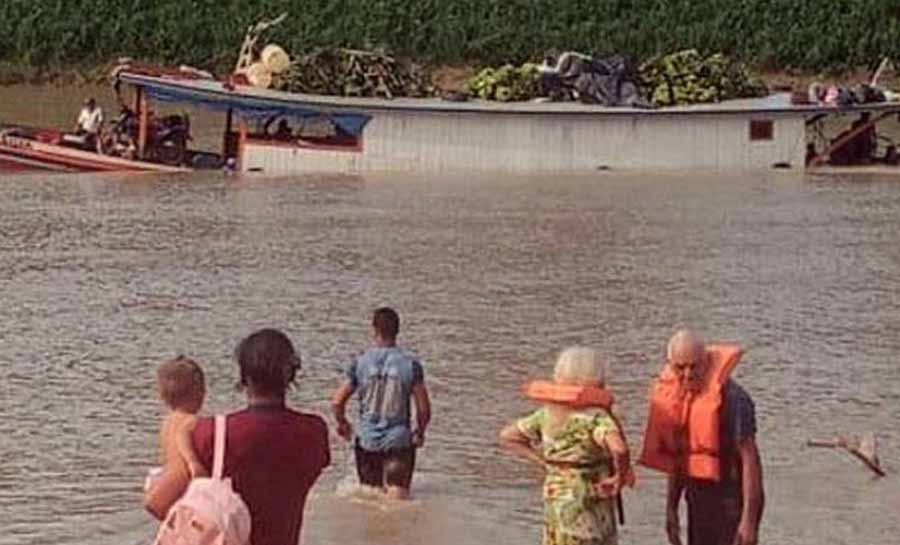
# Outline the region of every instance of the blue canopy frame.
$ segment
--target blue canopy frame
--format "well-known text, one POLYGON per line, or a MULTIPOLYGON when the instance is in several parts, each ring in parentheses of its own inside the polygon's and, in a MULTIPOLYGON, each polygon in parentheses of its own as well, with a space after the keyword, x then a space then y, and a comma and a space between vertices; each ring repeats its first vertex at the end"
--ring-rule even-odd
POLYGON ((196 87, 175 84, 150 77, 121 74, 119 78, 128 83, 140 86, 148 97, 161 102, 189 104, 209 110, 225 112, 231 111, 244 118, 269 118, 282 116, 303 119, 325 117, 332 121, 340 130, 353 136, 360 136, 367 123, 371 120, 371 116, 363 113, 340 111, 324 111, 288 100, 253 96, 224 91, 208 90, 196 87))

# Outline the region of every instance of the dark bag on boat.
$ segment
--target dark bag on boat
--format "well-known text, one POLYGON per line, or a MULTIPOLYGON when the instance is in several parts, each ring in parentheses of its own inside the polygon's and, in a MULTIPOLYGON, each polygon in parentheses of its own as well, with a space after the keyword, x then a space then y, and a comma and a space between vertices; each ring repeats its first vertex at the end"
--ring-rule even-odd
POLYGON ((645 107, 649 106, 641 95, 635 65, 625 56, 620 54, 604 55, 594 55, 590 62, 583 61, 576 67, 581 71, 574 80, 573 87, 580 101, 589 104, 597 104, 609 107, 645 107))

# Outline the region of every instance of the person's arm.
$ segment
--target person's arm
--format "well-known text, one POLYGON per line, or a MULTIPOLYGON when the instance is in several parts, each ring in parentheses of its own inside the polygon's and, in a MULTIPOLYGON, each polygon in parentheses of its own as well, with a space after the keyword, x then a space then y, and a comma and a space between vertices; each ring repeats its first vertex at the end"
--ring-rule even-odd
POLYGON ((166 468, 155 485, 145 494, 143 503, 146 510, 158 520, 163 520, 171 507, 183 494, 190 481, 190 475, 175 463, 166 468))
POLYGON ((755 545, 758 541, 758 529, 764 507, 764 495, 762 469, 759 454, 754 437, 750 436, 738 444, 738 452, 742 465, 742 486, 743 508, 735 541, 735 545, 755 545))
POLYGON ((351 440, 353 433, 352 427, 346 416, 346 405, 355 390, 352 380, 346 379, 333 394, 331 404, 333 414, 337 423, 337 434, 346 440, 351 440))
POLYGON ((431 406, 428 392, 424 382, 420 382, 412 387, 412 394, 416 410, 416 422, 417 426, 413 433, 413 442, 415 446, 420 447, 424 444, 425 436, 426 431, 431 419, 431 406))
POLYGON ((629 448, 616 420, 615 427, 611 429, 597 428, 594 432, 593 438, 595 443, 608 449, 612 457, 613 475, 598 482, 597 489, 602 497, 613 497, 617 495, 623 486, 633 484, 633 473, 631 468, 629 448))
POLYGON ((516 423, 512 423, 503 428, 499 435, 499 441, 502 447, 519 456, 535 463, 542 467, 545 467, 545 461, 538 451, 533 447, 530 439, 521 431, 516 423))
POLYGON ((684 489, 685 483, 683 475, 679 474, 670 474, 667 479, 667 495, 666 518, 666 532, 670 545, 681 545, 679 515, 679 505, 684 489))
POLYGON ((191 478, 198 477, 208 477, 210 474, 206 467, 202 464, 197 456, 192 443, 192 435, 196 422, 196 418, 191 418, 184 423, 177 433, 175 438, 177 451, 185 463, 191 478))
POLYGON ((321 427, 320 435, 321 439, 319 443, 320 445, 319 464, 322 470, 331 464, 331 457, 329 441, 329 437, 327 425, 324 419, 320 419, 321 427))

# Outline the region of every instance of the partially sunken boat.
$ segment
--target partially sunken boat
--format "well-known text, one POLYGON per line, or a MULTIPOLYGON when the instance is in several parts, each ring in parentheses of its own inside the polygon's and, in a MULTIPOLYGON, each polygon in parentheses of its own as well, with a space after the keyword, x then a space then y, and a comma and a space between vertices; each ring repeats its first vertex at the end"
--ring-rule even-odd
POLYGON ((374 171, 535 173, 584 172, 611 169, 711 169, 722 170, 786 168, 802 170, 807 166, 807 126, 830 114, 863 111, 876 112, 873 123, 900 111, 900 103, 880 103, 841 109, 811 105, 792 105, 790 94, 701 105, 655 109, 611 108, 572 103, 500 103, 477 101, 453 102, 436 99, 407 99, 352 98, 288 93, 194 76, 158 75, 126 70, 117 74, 120 81, 137 89, 139 112, 150 101, 185 104, 223 112, 227 117, 223 159, 231 159, 238 171, 274 174, 313 172, 353 173, 374 171), (278 119, 279 131, 271 131, 278 119))
POLYGON ((225 140, 234 143, 224 154, 235 159, 239 170, 272 173, 398 171, 431 172, 461 171, 518 172, 586 172, 607 169, 730 169, 769 168, 775 165, 805 166, 807 110, 791 106, 788 94, 708 105, 659 109, 607 108, 574 103, 536 103, 452 102, 435 99, 399 99, 355 98, 293 94, 212 80, 149 75, 124 71, 119 74, 120 81, 135 87, 145 100, 190 104, 227 113, 231 122, 226 124, 235 133, 225 140), (292 133, 278 139, 258 127, 274 117, 287 119, 292 133))
MULTIPOLYGON (((123 67, 115 72, 117 93, 123 85, 134 89, 131 128, 127 132, 129 155, 103 154, 66 145, 63 132, 0 126, 0 164, 68 171, 178 172, 200 168, 219 168, 276 175, 315 172, 334 173, 390 172, 581 173, 612 169, 695 169, 732 170, 784 168, 802 171, 808 167, 826 168, 831 154, 852 143, 856 137, 900 112, 900 103, 877 103, 846 107, 792 104, 790 93, 701 105, 654 109, 612 108, 569 102, 528 102, 502 103, 482 101, 451 102, 438 99, 352 98, 289 93, 236 83, 234 77, 223 81, 193 70, 165 70, 148 67, 123 67), (223 113, 226 125, 221 148, 213 153, 188 150, 184 138, 174 147, 156 146, 159 119, 153 117, 153 102, 191 106, 223 113), (867 119, 828 143, 821 153, 809 153, 807 133, 831 116, 868 111, 867 119)), ((899 172, 894 166, 880 166, 881 172, 899 172)))

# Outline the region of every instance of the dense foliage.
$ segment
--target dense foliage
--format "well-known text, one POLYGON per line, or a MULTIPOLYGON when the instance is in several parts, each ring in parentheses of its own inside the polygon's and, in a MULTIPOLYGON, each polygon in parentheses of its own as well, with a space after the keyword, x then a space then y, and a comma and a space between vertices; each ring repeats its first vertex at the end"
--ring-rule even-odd
POLYGON ((540 76, 537 65, 533 63, 525 63, 518 67, 508 64, 496 68, 488 67, 483 69, 467 81, 467 90, 475 97, 486 100, 495 100, 503 102, 531 99, 541 95, 540 82, 540 76))
POLYGON ((319 46, 379 48, 433 62, 475 61, 487 64, 519 63, 540 57, 546 50, 621 51, 643 58, 693 47, 704 53, 719 51, 760 65, 821 70, 873 64, 883 55, 900 58, 900 2, 894 0, 381 0, 1 0, 0 5, 0 62, 36 66, 57 66, 105 63, 114 56, 125 55, 168 63, 188 63, 204 67, 226 67, 233 63, 247 24, 288 11, 290 19, 272 31, 271 38, 295 53, 319 46))
MULTIPOLYGON (((764 96, 769 92, 763 82, 754 77, 746 66, 720 53, 704 56, 694 49, 690 49, 651 58, 635 70, 628 79, 641 89, 648 104, 655 106, 671 106, 704 103, 743 98, 764 96)), ((517 67, 509 64, 498 67, 486 67, 466 81, 468 91, 477 98, 502 102, 528 100, 548 95, 542 83, 538 65, 530 62, 517 67)), ((563 79, 561 83, 569 88, 578 88, 577 78, 598 75, 601 79, 609 73, 600 58, 601 64, 587 68, 588 76, 583 76, 581 71, 568 72, 571 66, 563 70, 563 79)), ((556 95, 557 100, 574 100, 578 98, 567 95, 556 95)))
POLYGON ((425 97, 433 95, 435 90, 428 73, 416 64, 397 60, 386 54, 343 49, 321 48, 295 57, 296 66, 274 78, 272 87, 282 90, 301 93, 364 97, 425 97))
POLYGON ((703 56, 696 50, 690 49, 651 59, 640 67, 640 75, 644 85, 648 89, 650 103, 657 106, 665 106, 702 103, 741 98, 749 98, 767 95, 767 90, 764 84, 756 79, 744 65, 736 62, 721 53, 703 56))

